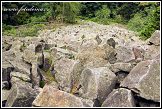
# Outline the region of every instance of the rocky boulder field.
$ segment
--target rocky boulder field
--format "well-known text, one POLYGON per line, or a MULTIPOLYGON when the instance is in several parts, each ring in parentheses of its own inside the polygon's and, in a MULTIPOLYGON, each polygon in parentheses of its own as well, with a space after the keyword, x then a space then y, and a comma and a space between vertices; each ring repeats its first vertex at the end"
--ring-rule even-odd
POLYGON ((85 22, 81 24, 71 25, 58 27, 55 31, 51 30, 46 30, 40 31, 38 37, 20 37, 2 36, 2 102, 2 106, 5 107, 160 107, 160 35, 160 31, 156 30, 148 40, 144 41, 140 40, 136 33, 118 25, 103 25, 92 22, 85 22))

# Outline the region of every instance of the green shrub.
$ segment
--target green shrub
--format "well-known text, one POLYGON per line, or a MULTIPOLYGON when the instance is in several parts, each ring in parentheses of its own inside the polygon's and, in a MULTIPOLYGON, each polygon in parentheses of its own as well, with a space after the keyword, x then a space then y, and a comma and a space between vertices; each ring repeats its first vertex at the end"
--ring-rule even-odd
POLYGON ((43 88, 45 84, 45 81, 41 80, 43 81, 40 81, 39 87, 43 88))
POLYGON ((46 16, 42 16, 36 17, 38 16, 33 16, 32 18, 31 16, 28 22, 30 23, 31 21, 31 23, 38 22, 46 22, 47 21, 47 17, 46 16))
POLYGON ((11 27, 11 29, 7 30, 9 29, 4 30, 3 35, 14 36, 24 37, 29 36, 37 36, 38 35, 38 31, 42 29, 44 29, 42 28, 46 25, 42 24, 27 24, 29 25, 21 26, 18 28, 11 27))
POLYGON ((13 19, 16 19, 16 23, 20 25, 25 24, 26 24, 28 20, 26 20, 30 17, 29 13, 25 12, 26 11, 21 11, 20 13, 14 16, 13 15, 13 19))
POLYGON ((8 30, 4 30, 2 33, 3 35, 12 36, 17 36, 17 32, 15 28, 12 27, 12 28, 8 30))
POLYGON ((4 24, 2 24, 2 31, 9 30, 13 29, 12 28, 12 26, 4 24))
POLYGON ((96 18, 101 19, 106 19, 110 18, 110 14, 111 12, 106 5, 103 5, 102 9, 97 11, 96 12, 95 14, 96 18))
POLYGON ((140 37, 140 38, 145 40, 148 39, 155 30, 159 30, 160 28, 160 7, 155 5, 158 5, 154 3, 149 5, 147 6, 149 7, 145 7, 143 11, 140 12, 135 14, 133 18, 128 22, 128 26, 131 30, 136 31, 139 33, 140 37))
POLYGON ((147 19, 142 16, 142 15, 138 13, 127 23, 129 24, 127 24, 130 29, 138 32, 142 30, 140 29, 143 29, 147 20, 147 19))
POLYGON ((116 15, 114 21, 113 22, 125 24, 126 23, 124 19, 121 15, 116 15))

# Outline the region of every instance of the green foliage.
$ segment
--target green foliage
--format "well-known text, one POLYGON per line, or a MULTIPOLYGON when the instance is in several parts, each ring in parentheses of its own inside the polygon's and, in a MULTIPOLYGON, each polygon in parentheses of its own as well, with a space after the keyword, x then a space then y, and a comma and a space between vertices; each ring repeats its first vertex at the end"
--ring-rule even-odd
POLYGON ((96 17, 100 19, 106 19, 110 18, 110 11, 107 7, 106 5, 103 5, 101 10, 98 10, 95 14, 96 17))
POLYGON ((12 36, 17 36, 17 32, 15 28, 12 28, 8 30, 4 30, 2 33, 3 35, 12 36))
POLYGON ((46 16, 42 16, 40 17, 32 16, 34 17, 29 17, 31 18, 27 21, 30 23, 31 22, 46 22, 47 20, 46 21, 46 16))
POLYGON ((6 30, 11 30, 12 28, 12 26, 4 24, 2 24, 2 31, 4 32, 6 30))
POLYGON ((62 12, 63 10, 62 14, 63 12, 63 17, 64 21, 65 21, 69 23, 75 23, 75 19, 77 14, 79 13, 80 7, 80 3, 74 2, 65 2, 64 4, 63 2, 63 7, 61 8, 63 8, 62 12))
POLYGON ((146 3, 144 4, 140 4, 140 6, 144 6, 143 8, 144 10, 135 14, 133 18, 129 20, 131 21, 128 22, 128 27, 133 30, 138 32, 142 40, 143 39, 145 40, 149 38, 154 31, 160 29, 160 8, 157 3, 146 3))
POLYGON ((83 16, 88 17, 90 18, 95 17, 95 12, 100 9, 102 8, 102 7, 101 3, 93 2, 85 2, 81 3, 81 9, 80 12, 81 10, 80 14, 83 16))
POLYGON ((135 14, 133 18, 128 22, 128 27, 132 30, 139 31, 137 32, 142 31, 140 30, 144 27, 147 20, 146 18, 141 15, 142 14, 136 13, 138 14, 135 14))
POLYGON ((52 75, 50 69, 49 70, 45 72, 45 77, 48 81, 49 82, 56 81, 55 77, 52 75))
POLYGON ((103 5, 101 9, 96 11, 95 13, 95 17, 90 20, 103 24, 110 24, 110 19, 111 21, 110 17, 110 13, 111 13, 110 9, 108 9, 107 5, 103 5))
POLYGON ((19 24, 26 24, 27 23, 27 19, 30 17, 29 13, 28 13, 24 11, 23 11, 18 14, 12 17, 14 18, 12 19, 16 19, 16 23, 19 24))
POLYGON ((120 15, 116 15, 114 19, 114 22, 119 23, 125 23, 124 20, 124 18, 120 15))
POLYGON ((46 84, 45 81, 41 80, 43 81, 40 81, 39 87, 43 88, 45 85, 46 84))
POLYGON ((37 36, 38 35, 38 31, 42 29, 45 25, 43 24, 28 24, 30 25, 23 26, 17 27, 19 28, 11 27, 11 29, 8 29, 4 30, 2 34, 4 35, 13 36, 25 37, 28 36, 37 36))
POLYGON ((42 29, 44 27, 38 24, 35 24, 35 22, 46 22, 53 21, 61 23, 76 23, 76 18, 79 19, 89 20, 103 24, 119 23, 122 24, 128 25, 129 28, 134 31, 138 32, 142 39, 146 39, 150 37, 153 32, 158 29, 159 31, 160 27, 160 2, 81 2, 83 3, 75 2, 43 2, 39 3, 31 2, 33 3, 27 2, 4 2, 2 5, 3 8, 17 8, 19 9, 24 5, 29 8, 33 6, 36 8, 42 8, 46 10, 42 12, 22 11, 18 14, 15 13, 17 12, 11 12, 3 11, 2 16, 2 20, 3 24, 2 27, 3 34, 7 35, 18 36, 36 36, 38 31, 42 29), (28 24, 29 26, 22 27, 22 26, 19 25, 25 25, 23 24, 28 24), (12 26, 14 26, 19 26, 21 27, 16 28, 12 26))

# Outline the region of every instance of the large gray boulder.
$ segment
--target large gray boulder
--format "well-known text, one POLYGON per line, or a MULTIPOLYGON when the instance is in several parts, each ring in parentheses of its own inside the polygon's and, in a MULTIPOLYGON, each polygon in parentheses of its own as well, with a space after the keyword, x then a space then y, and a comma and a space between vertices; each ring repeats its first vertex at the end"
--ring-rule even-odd
POLYGON ((148 61, 143 61, 137 64, 131 71, 128 75, 123 81, 121 84, 122 87, 127 87, 132 90, 139 94, 139 96, 140 96, 146 99, 151 100, 158 102, 160 101, 160 64, 159 60, 146 60, 148 61))
POLYGON ((32 102, 33 102, 38 93, 38 92, 39 91, 32 89, 31 85, 32 86, 30 83, 24 82, 20 80, 20 81, 13 84, 11 90, 11 92, 8 96, 6 104, 6 107, 30 107, 32 106, 32 102))
POLYGON ((36 98, 33 102, 32 105, 38 107, 83 107, 83 103, 82 103, 81 99, 73 95, 63 91, 59 90, 54 87, 50 85, 45 85, 43 88, 43 89, 36 98))
POLYGON ((84 69, 81 75, 81 79, 80 81, 81 83, 81 87, 79 91, 81 96, 84 98, 90 99, 93 100, 97 99, 102 103, 105 99, 108 94, 112 91, 115 86, 116 80, 117 79, 114 73, 111 71, 106 67, 98 67, 100 68, 96 68, 90 69, 91 68, 84 69))
MULTIPOLYGON (((94 45, 93 43, 91 47, 90 45, 92 44, 86 46, 86 45, 82 47, 76 57, 76 59, 79 59, 82 64, 86 67, 94 67, 92 68, 98 67, 102 67, 107 63, 105 49, 101 46, 99 46, 94 43, 94 45)), ((87 44, 89 44, 88 42, 87 44)))
POLYGON ((20 60, 22 57, 23 53, 19 51, 14 50, 10 50, 8 51, 2 52, 3 63, 4 62, 6 62, 7 60, 7 62, 16 60, 20 60))
POLYGON ((82 42, 76 41, 69 41, 68 46, 67 44, 66 49, 70 50, 71 51, 78 52, 79 47, 81 43, 82 42))
POLYGON ((48 71, 50 68, 52 64, 52 60, 53 62, 50 52, 43 52, 43 69, 44 71, 48 71))
POLYGON ((110 64, 114 64, 116 62, 117 58, 116 57, 116 53, 115 49, 111 46, 107 44, 104 44, 102 47, 104 48, 106 56, 105 58, 107 59, 110 64))
POLYGON ((72 60, 67 58, 63 58, 55 62, 54 69, 56 71, 55 76, 56 81, 58 82, 60 87, 61 87, 61 89, 65 91, 70 92, 71 89, 74 83, 75 84, 79 80, 81 72, 82 72, 82 66, 78 60, 72 60))
POLYGON ((28 64, 22 60, 20 59, 16 59, 13 61, 9 61, 14 68, 14 71, 19 72, 20 72, 29 76, 30 76, 30 70, 31 66, 32 65, 28 64))
POLYGON ((20 50, 23 45, 23 43, 19 40, 17 40, 13 42, 12 45, 11 50, 16 51, 20 51, 20 50))
POLYGON ((50 48, 51 54, 54 59, 58 57, 56 56, 59 55, 62 57, 65 57, 70 59, 74 59, 76 54, 77 53, 71 50, 61 48, 55 47, 53 47, 51 49, 50 48))
POLYGON ((135 107, 135 101, 134 99, 131 91, 127 89, 123 88, 118 88, 120 89, 115 89, 108 95, 106 100, 103 102, 102 107, 135 107))
MULTIPOLYGON (((151 45, 150 47, 149 45, 145 51, 144 56, 144 60, 152 59, 156 58, 156 56, 160 55, 160 46, 151 45)), ((159 57, 159 59, 160 59, 160 58, 159 57)))
POLYGON ((35 44, 31 44, 24 50, 23 55, 24 62, 25 61, 29 63, 32 63, 33 61, 34 59, 35 61, 35 44))
POLYGON ((117 54, 116 57, 117 58, 116 62, 123 62, 127 63, 130 62, 135 61, 135 57, 133 52, 131 48, 124 46, 119 46, 115 49, 117 54))

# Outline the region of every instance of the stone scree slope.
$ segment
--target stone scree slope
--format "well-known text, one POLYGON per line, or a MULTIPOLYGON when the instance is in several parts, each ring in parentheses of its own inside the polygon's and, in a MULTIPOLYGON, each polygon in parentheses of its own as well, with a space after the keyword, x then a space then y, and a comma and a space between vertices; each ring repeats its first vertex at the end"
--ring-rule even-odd
POLYGON ((84 23, 75 25, 61 26, 54 31, 50 30, 46 30, 40 31, 38 37, 21 37, 3 36, 2 39, 2 93, 2 101, 3 107, 57 107, 96 107, 100 106, 105 107, 156 107, 160 106, 160 31, 156 30, 148 40, 144 41, 140 40, 135 32, 128 30, 117 25, 103 25, 92 22, 84 22, 84 23))

